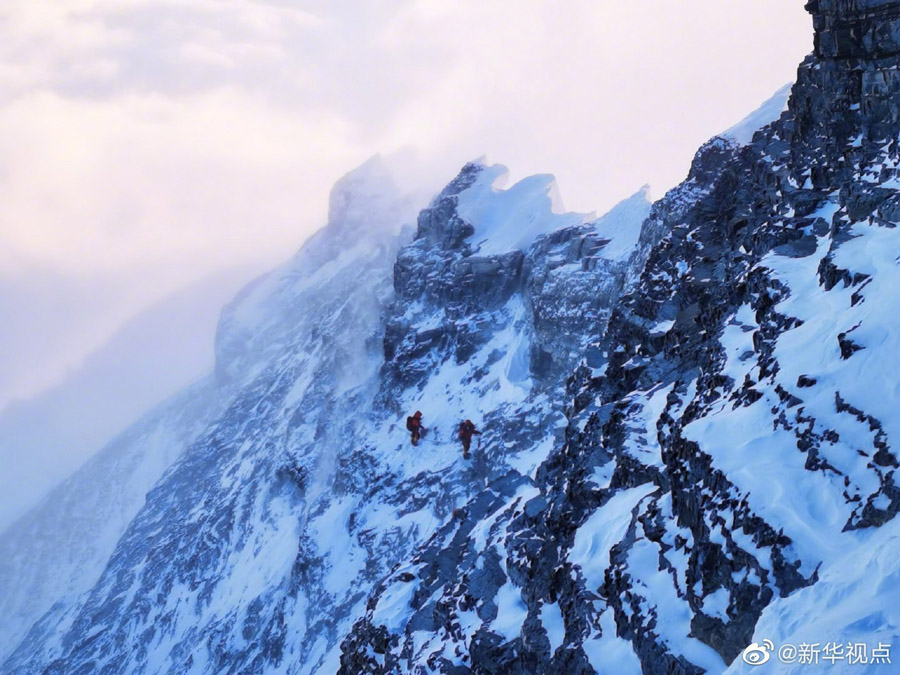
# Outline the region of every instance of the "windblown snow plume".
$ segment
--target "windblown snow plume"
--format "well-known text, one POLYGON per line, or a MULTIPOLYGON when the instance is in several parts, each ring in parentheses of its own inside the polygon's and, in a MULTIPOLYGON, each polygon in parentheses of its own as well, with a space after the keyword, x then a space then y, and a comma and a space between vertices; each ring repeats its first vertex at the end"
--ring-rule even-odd
POLYGON ((329 223, 288 263, 249 286, 223 312, 216 343, 217 365, 202 397, 195 390, 171 401, 108 448, 30 518, 29 526, 48 533, 44 544, 29 540, 25 529, 13 528, 2 543, 17 554, 4 562, 3 581, 9 590, 24 579, 34 580, 3 596, 17 624, 10 623, 7 668, 29 671, 78 668, 90 663, 120 672, 254 671, 325 672, 339 669, 341 640, 365 612, 366 600, 389 570, 430 538, 457 511, 484 492, 499 503, 529 487, 531 474, 560 439, 566 418, 553 403, 587 343, 597 336, 624 286, 628 262, 602 255, 621 235, 632 245, 650 206, 641 192, 600 227, 583 215, 556 213, 549 178, 527 179, 505 191, 494 187, 502 168, 471 164, 419 215, 416 233, 404 228, 410 203, 399 197, 379 160, 372 160, 334 186, 329 223), (75 503, 91 485, 111 478, 119 486, 133 474, 152 478, 119 496, 128 502, 116 518, 102 519, 108 494, 100 492, 88 511, 61 512, 58 505, 75 503), (472 463, 462 461, 454 430, 464 415, 488 432, 472 463), (92 516, 106 535, 91 546, 50 538, 92 516), (428 434, 419 448, 411 449, 402 419, 414 408, 425 409, 428 434), (105 464, 129 455, 136 457, 113 475, 105 464), (63 587, 44 581, 54 568, 70 583, 63 587), (169 470, 162 476, 145 471, 147 461, 169 470), (35 624, 27 635, 16 627, 35 624))
POLYGON ((215 375, 142 420, 1 539, 0 594, 5 612, 3 673, 695 673, 746 672, 748 656, 769 659, 773 672, 805 672, 813 645, 848 669, 864 644, 872 672, 884 665, 900 625, 896 470, 900 257, 900 77, 900 11, 894 1, 811 1, 818 49, 801 65, 785 111, 780 98, 699 150, 686 181, 651 206, 645 188, 601 218, 563 212, 550 177, 531 177, 503 190, 503 167, 471 162, 404 228, 409 208, 376 160, 337 184, 329 223, 289 263, 250 286, 222 313, 215 375), (455 430, 468 417, 483 433, 464 460, 455 430), (404 420, 417 409, 424 413, 425 437, 412 447, 404 420))

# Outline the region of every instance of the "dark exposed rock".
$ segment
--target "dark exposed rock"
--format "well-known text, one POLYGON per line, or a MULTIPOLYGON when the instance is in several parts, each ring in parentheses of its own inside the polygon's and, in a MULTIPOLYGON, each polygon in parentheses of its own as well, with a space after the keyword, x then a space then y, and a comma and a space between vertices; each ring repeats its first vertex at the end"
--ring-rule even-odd
POLYGON ((851 357, 856 352, 864 348, 863 347, 855 343, 847 337, 847 333, 840 333, 838 336, 839 345, 842 358, 847 359, 851 357))
POLYGON ((806 375, 802 375, 798 377, 797 386, 800 388, 806 388, 814 386, 817 382, 817 380, 806 375))
MULTIPOLYGON (((813 0, 817 52, 802 63, 787 111, 745 145, 717 136, 698 150, 686 180, 653 206, 630 253, 610 255, 614 242, 595 222, 565 227, 516 250, 483 254, 459 202, 485 169, 470 163, 419 216, 414 236, 394 258, 376 260, 379 271, 393 260, 391 297, 388 274, 365 276, 379 291, 367 302, 365 348, 381 350, 364 385, 339 397, 350 351, 326 325, 278 326, 294 351, 278 356, 154 491, 97 587, 70 618, 61 644, 39 652, 54 624, 38 624, 9 662, 13 672, 93 672, 106 657, 105 671, 137 669, 187 611, 170 597, 209 613, 223 566, 260 543, 252 537, 269 526, 276 532, 263 542, 289 542, 287 571, 267 588, 186 636, 165 655, 174 670, 193 668, 198 644, 216 671, 256 673, 274 669, 317 669, 325 649, 340 650, 340 673, 592 673, 607 650, 650 673, 700 674, 734 662, 781 599, 818 584, 824 557, 795 520, 822 520, 830 535, 885 526, 900 512, 891 420, 860 396, 858 382, 846 379, 878 352, 871 325, 853 318, 875 307, 885 277, 853 251, 868 236, 889 234, 898 218, 900 1, 813 0), (406 466, 447 448, 422 444, 408 455, 399 402, 408 405, 433 382, 434 372, 453 373, 432 398, 468 391, 467 407, 521 384, 516 397, 484 414, 485 442, 468 461, 404 473, 406 466), (348 578, 330 578, 333 550, 319 550, 326 528, 337 529, 348 578), (795 485, 828 500, 788 518, 795 485), (309 383, 302 364, 310 350, 325 354, 309 383), (760 480, 775 481, 779 504, 768 504, 760 480), (277 527, 302 512, 298 527, 277 527), (812 363, 796 344, 816 350, 812 363)), ((234 321, 219 344, 224 381, 238 376, 247 342, 234 321)), ((304 306, 347 321, 338 293, 304 306)), ((428 436, 455 445, 453 424, 428 436)), ((251 564, 253 575, 269 561, 260 554, 251 564)))
MULTIPOLYGON (((410 386, 425 380, 433 365, 451 354, 459 364, 466 361, 495 334, 506 317, 499 319, 512 299, 521 299, 530 336, 526 358, 529 372, 541 383, 555 383, 571 371, 590 341, 601 334, 613 304, 623 292, 629 271, 640 267, 644 257, 639 251, 629 260, 610 260, 601 255, 609 240, 598 236, 591 224, 565 228, 540 237, 527 249, 492 255, 479 255, 469 240, 475 229, 459 217, 456 207, 460 193, 476 181, 484 166, 468 163, 451 184, 420 213, 414 241, 400 251, 394 269, 394 288, 397 299, 387 316, 384 337, 385 368, 384 403, 389 406, 389 392, 398 386, 410 386), (425 331, 413 331, 414 324, 428 313, 438 325, 425 331)), ((638 202, 644 199, 642 192, 631 199, 638 202)), ((655 227, 649 221, 641 232, 655 227)))
MULTIPOLYGON (((869 495, 830 458, 831 447, 843 443, 840 433, 812 414, 800 391, 823 385, 809 374, 785 383, 777 345, 782 335, 805 324, 780 308, 795 291, 763 264, 767 256, 800 260, 819 255, 817 279, 824 292, 852 287, 851 307, 864 303, 870 275, 838 265, 840 247, 854 239, 853 223, 892 228, 900 212, 894 188, 882 185, 895 176, 888 168, 870 180, 860 181, 860 166, 878 166, 887 151, 896 160, 899 148, 881 141, 897 134, 899 100, 900 2, 868 0, 821 0, 808 4, 817 28, 816 54, 802 63, 787 112, 773 125, 756 133, 751 144, 740 148, 727 139, 715 138, 700 149, 686 181, 654 206, 638 245, 648 261, 626 272, 626 293, 612 308, 568 382, 567 440, 536 473, 541 495, 523 504, 521 513, 509 515, 489 552, 463 564, 468 581, 458 582, 460 567, 444 578, 444 598, 460 612, 467 604, 453 599, 467 596, 492 608, 494 589, 471 583, 475 570, 497 569, 494 548, 506 551, 505 567, 510 580, 521 592, 528 614, 518 638, 504 642, 484 623, 470 641, 474 672, 519 672, 528 663, 534 672, 590 672, 583 644, 600 636, 600 618, 611 615, 616 635, 630 642, 645 673, 698 673, 704 670, 667 646, 653 596, 630 560, 650 542, 657 552, 659 572, 670 575, 674 593, 691 608, 690 634, 716 651, 727 665, 749 644, 762 611, 773 601, 817 582, 817 560, 800 560, 792 539, 754 510, 744 491, 716 466, 711 449, 691 439, 687 426, 723 408, 766 407, 771 428, 792 438, 806 471, 844 477, 844 502, 855 510, 844 529, 878 527, 894 517, 900 504, 892 473, 898 467, 880 421, 836 396, 836 412, 849 415, 871 435, 871 446, 859 450, 880 488, 869 495), (634 510, 626 535, 613 546, 602 584, 590 584, 569 559, 580 526, 618 495, 642 486, 653 488, 634 510), (551 654, 533 620, 545 602, 558 603, 565 621, 565 644, 551 654), (748 335, 738 361, 756 367, 737 383, 728 374, 722 339, 726 329, 748 335), (655 429, 643 428, 641 394, 668 389, 655 429), (716 609, 706 609, 714 597, 728 599, 716 609), (602 471, 608 476, 602 487, 592 478, 602 471)), ((561 349, 535 325, 542 348, 530 358, 536 371, 548 372, 561 349)), ((550 269, 547 256, 524 262, 525 288, 541 288, 550 269)), ((863 347, 851 339, 852 328, 838 334, 840 353, 845 360, 863 347)), ((547 251, 565 242, 566 233, 542 242, 547 251)))
POLYGON ((900 53, 900 3, 895 0, 810 0, 805 7, 813 14, 816 33, 816 54, 823 58, 881 58, 900 53))

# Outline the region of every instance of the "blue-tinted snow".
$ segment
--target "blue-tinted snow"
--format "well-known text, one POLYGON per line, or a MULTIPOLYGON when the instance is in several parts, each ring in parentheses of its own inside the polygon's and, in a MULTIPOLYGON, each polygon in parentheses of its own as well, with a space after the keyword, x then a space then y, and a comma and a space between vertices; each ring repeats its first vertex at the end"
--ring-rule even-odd
POLYGON ((789 83, 780 88, 773 96, 743 120, 720 135, 742 145, 750 143, 755 132, 759 130, 778 119, 783 111, 786 110, 793 83, 789 83))

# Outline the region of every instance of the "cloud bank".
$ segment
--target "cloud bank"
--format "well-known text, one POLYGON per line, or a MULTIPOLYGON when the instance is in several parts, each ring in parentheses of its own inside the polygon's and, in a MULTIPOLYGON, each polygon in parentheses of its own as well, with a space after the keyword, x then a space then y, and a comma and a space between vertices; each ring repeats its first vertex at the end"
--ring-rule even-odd
POLYGON ((112 288, 100 311, 87 299, 69 301, 56 324, 39 318, 64 294, 49 290, 32 315, 23 309, 16 328, 0 328, 0 349, 9 349, 13 335, 56 334, 53 365, 0 379, 0 400, 41 389, 140 307, 219 268, 248 263, 262 266, 289 255, 325 219, 328 189, 340 175, 378 151, 393 157, 401 182, 436 188, 467 160, 484 154, 511 167, 515 179, 530 173, 556 173, 568 209, 600 212, 648 181, 657 195, 683 178, 693 151, 709 136, 735 123, 793 76, 796 64, 811 47, 811 28, 800 3, 781 0, 612 1, 471 0, 309 0, 302 2, 269 0, 12 0, 0 6, 0 283, 12 288, 36 277, 59 278, 62 286, 112 288))

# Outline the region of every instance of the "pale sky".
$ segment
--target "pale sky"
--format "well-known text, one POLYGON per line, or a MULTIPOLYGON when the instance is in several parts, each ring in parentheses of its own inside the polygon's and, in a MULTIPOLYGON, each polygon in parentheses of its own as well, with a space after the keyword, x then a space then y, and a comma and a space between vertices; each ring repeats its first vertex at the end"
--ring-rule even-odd
POLYGON ((602 212, 649 182, 657 197, 684 177, 695 150, 712 135, 733 125, 794 77, 796 66, 812 47, 812 27, 801 0, 283 0, 4 0, 0 14, 0 407, 12 396, 30 395, 53 382, 141 307, 220 268, 249 264, 262 269, 290 255, 325 219, 328 191, 334 180, 378 151, 391 158, 407 183, 437 189, 466 161, 482 155, 510 167, 513 179, 536 173, 554 173, 568 209, 602 212))

